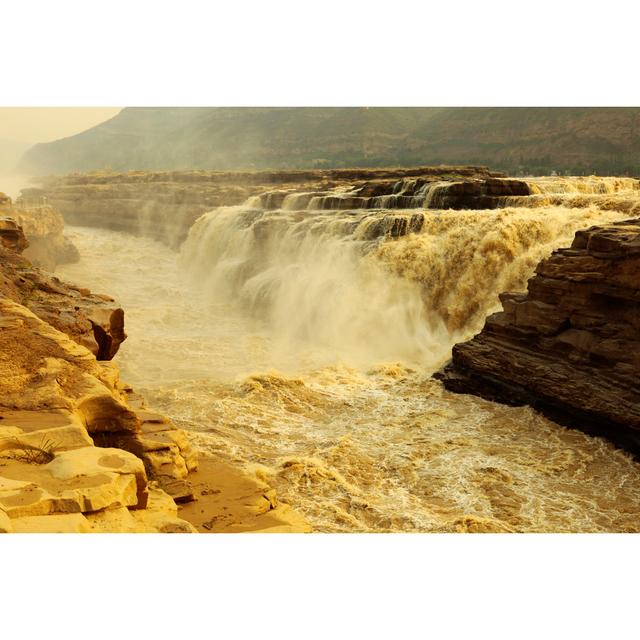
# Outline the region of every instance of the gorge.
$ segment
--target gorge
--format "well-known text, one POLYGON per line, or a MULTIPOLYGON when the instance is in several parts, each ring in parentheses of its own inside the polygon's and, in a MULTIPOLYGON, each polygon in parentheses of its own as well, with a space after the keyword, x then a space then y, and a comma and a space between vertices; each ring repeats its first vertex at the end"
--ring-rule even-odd
POLYGON ((358 170, 244 174, 183 173, 92 174, 51 179, 29 197, 44 198, 63 213, 81 261, 57 267, 56 274, 80 287, 110 292, 125 310, 128 337, 116 355, 124 379, 142 394, 150 406, 170 417, 204 456, 221 461, 270 486, 318 531, 636 531, 640 506, 640 473, 632 457, 606 440, 564 428, 529 406, 508 406, 473 396, 452 394, 433 376, 450 358, 452 346, 481 332, 487 316, 501 308, 500 293, 524 290, 537 265, 555 249, 570 246, 576 233, 597 224, 607 228, 639 214, 639 181, 628 178, 536 178, 515 180, 481 168, 452 167, 408 170, 358 170))

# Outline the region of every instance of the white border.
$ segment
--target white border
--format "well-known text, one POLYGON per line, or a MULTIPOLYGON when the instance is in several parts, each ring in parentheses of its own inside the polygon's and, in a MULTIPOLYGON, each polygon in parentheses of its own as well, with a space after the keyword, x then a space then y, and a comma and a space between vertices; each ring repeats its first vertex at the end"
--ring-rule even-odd
MULTIPOLYGON (((0 103, 7 106, 186 105, 305 105, 438 106, 545 105, 638 106, 637 9, 627 2, 500 1, 432 3, 393 1, 258 2, 136 1, 132 0, 40 2, 24 0, 2 5, 2 66, 0 103)), ((130 638, 276 637, 315 638, 622 638, 634 627, 638 536, 498 536, 359 535, 339 536, 251 536, 150 536, 8 536, 0 538, 2 564, 0 582, 3 637, 130 638)))
POLYGON ((85 106, 205 105, 209 106, 352 105, 377 106, 573 106, 637 106, 637 8, 626 0, 593 1, 543 0, 516 3, 511 0, 452 0, 448 2, 325 0, 321 3, 290 0, 228 2, 204 0, 111 0, 107 2, 24 0, 2 5, 2 103, 6 105, 85 106))

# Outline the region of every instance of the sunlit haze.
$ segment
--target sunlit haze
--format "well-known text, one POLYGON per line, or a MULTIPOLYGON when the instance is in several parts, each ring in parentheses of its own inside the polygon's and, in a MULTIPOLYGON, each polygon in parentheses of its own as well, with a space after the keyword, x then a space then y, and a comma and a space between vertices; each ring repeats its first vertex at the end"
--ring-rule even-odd
POLYGON ((0 139, 11 140, 34 144, 40 142, 46 142, 79 133, 114 116, 120 111, 122 107, 2 107, 0 111, 0 139))

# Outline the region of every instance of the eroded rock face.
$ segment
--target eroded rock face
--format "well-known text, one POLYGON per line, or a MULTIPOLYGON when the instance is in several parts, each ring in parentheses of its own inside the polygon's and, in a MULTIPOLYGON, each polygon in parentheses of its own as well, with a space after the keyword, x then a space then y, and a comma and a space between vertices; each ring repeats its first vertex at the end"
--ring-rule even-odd
POLYGON ((126 338, 124 327, 124 312, 111 297, 91 293, 89 290, 67 284, 35 267, 15 250, 0 245, 0 294, 28 308, 39 317, 71 337, 77 342, 87 348, 100 360, 110 360, 117 352, 120 345, 126 338))
MULTIPOLYGON (((216 477, 194 489, 186 476, 198 468, 198 457, 186 434, 165 417, 148 410, 142 397, 120 381, 117 367, 110 361, 124 337, 124 313, 111 299, 65 283, 34 267, 20 252, 28 245, 21 227, 15 220, 3 220, 0 236, 0 533, 164 532, 169 533, 197 532, 193 525, 179 516, 177 503, 184 504, 219 491, 207 483, 220 484, 216 477)), ((287 519, 265 517, 252 529, 273 530, 286 525, 287 530, 308 530, 308 525, 295 513, 287 519)), ((244 507, 244 496, 237 496, 240 510, 244 507)), ((189 520, 200 522, 191 509, 189 520)))
POLYGON ((483 179, 461 181, 444 184, 435 192, 432 202, 432 208, 453 209, 494 209, 500 206, 504 197, 519 196, 530 196, 529 186, 525 181, 513 179, 485 178, 483 179))
POLYGON ((0 297, 0 531, 11 532, 165 531, 186 532, 195 530, 190 524, 177 517, 177 508, 171 497, 157 484, 149 484, 154 477, 184 478, 188 469, 196 469, 197 461, 186 435, 166 420, 154 419, 163 429, 162 441, 145 447, 145 439, 155 434, 154 429, 143 430, 146 423, 153 422, 153 415, 129 403, 130 390, 120 383, 117 368, 113 363, 97 361, 91 352, 14 301, 0 297), (154 458, 147 460, 147 453, 169 452, 159 475, 154 458), (121 437, 124 443, 140 443, 140 448, 110 446, 109 441, 121 437))
POLYGON ((32 261, 53 269, 61 261, 59 251, 69 251, 68 262, 78 258, 76 247, 69 244, 62 234, 64 223, 60 214, 50 207, 41 207, 37 210, 15 209, 8 197, 1 211, 11 213, 11 217, 0 217, 0 294, 9 298, 27 307, 42 319, 65 333, 90 350, 100 360, 111 360, 126 337, 124 330, 124 313, 111 297, 92 294, 87 290, 63 283, 59 279, 40 270, 32 261))
POLYGON ((64 222, 60 213, 51 206, 42 206, 35 209, 16 209, 13 215, 21 226, 29 242, 29 246, 24 252, 25 257, 36 266, 52 271, 59 265, 73 263, 79 260, 79 252, 71 240, 64 235, 64 222))
POLYGON ((529 281, 527 293, 501 295, 504 311, 489 316, 482 332, 469 341, 454 346, 451 361, 439 375, 448 389, 456 392, 471 393, 510 404, 528 404, 550 415, 554 420, 605 436, 636 453, 640 452, 640 253, 640 220, 634 219, 577 232, 571 248, 558 250, 538 265, 535 276, 529 281))
POLYGON ((13 251, 20 253, 29 246, 29 244, 20 225, 13 218, 7 217, 0 217, 0 246, 13 251))

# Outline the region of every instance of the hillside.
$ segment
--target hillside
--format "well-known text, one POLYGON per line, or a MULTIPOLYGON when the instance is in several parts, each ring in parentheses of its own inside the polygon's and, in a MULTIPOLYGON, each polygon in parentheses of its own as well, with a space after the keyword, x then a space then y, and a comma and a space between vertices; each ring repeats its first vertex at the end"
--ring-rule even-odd
POLYGON ((186 169, 260 169, 439 164, 483 164, 514 173, 547 173, 554 171, 573 173, 640 173, 640 108, 277 108, 127 108, 111 119, 78 135, 33 147, 24 154, 19 169, 36 175, 105 169, 120 171, 134 169, 159 170, 186 169))

